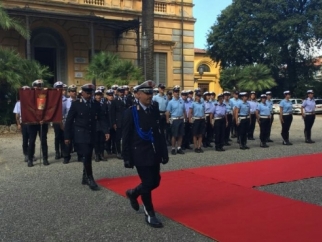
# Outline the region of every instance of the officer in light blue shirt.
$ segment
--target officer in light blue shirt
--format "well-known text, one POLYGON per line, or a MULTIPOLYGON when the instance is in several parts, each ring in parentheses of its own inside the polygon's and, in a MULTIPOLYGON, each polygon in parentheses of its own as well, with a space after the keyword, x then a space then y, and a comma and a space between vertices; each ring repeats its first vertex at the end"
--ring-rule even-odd
POLYGON ((186 114, 184 102, 179 96, 180 88, 180 86, 176 85, 173 89, 173 98, 168 102, 166 115, 167 123, 169 123, 170 125, 170 117, 171 115, 171 131, 172 137, 171 141, 172 145, 172 149, 171 153, 174 155, 179 154, 184 154, 184 152, 181 147, 182 143, 182 139, 184 135, 184 122, 186 119, 186 114))
POLYGON ((292 113, 293 109, 292 106, 292 102, 288 99, 290 99, 291 95, 290 91, 284 91, 284 94, 285 98, 281 101, 279 105, 280 107, 280 121, 282 126, 282 130, 281 135, 283 139, 283 145, 292 145, 292 144, 289 140, 289 131, 293 118, 292 113))
POLYGON ((307 93, 307 99, 305 99, 301 107, 301 113, 304 121, 305 127, 304 131, 305 137, 305 142, 308 143, 315 143, 311 138, 311 130, 313 126, 315 119, 315 111, 316 105, 314 97, 314 93, 313 90, 308 90, 307 93))
MULTIPOLYGON (((232 141, 229 136, 232 131, 233 119, 233 104, 231 100, 230 99, 231 93, 228 91, 224 91, 223 93, 224 97, 224 101, 223 102, 226 106, 226 107, 227 125, 225 131, 225 146, 230 146, 229 140, 230 141, 232 141)), ((233 133, 232 134, 233 136, 233 133)))
POLYGON ((261 96, 261 100, 260 104, 258 104, 256 111, 256 117, 260 127, 260 141, 261 139, 260 147, 265 148, 269 147, 266 143, 268 139, 269 135, 270 125, 271 114, 270 107, 267 103, 267 98, 266 94, 262 94, 261 96))
POLYGON ((190 120, 192 124, 192 131, 194 147, 194 151, 197 153, 203 153, 203 151, 201 148, 202 141, 204 132, 205 132, 205 117, 204 119, 205 111, 205 107, 204 103, 201 102, 201 96, 202 96, 201 92, 196 92, 195 95, 195 100, 191 105, 189 114, 190 120))
MULTIPOLYGON (((190 143, 192 139, 191 126, 192 126, 190 122, 185 122, 184 125, 184 135, 182 143, 182 148, 183 150, 187 149, 191 149, 190 144, 190 143)), ((186 91, 182 90, 181 95, 181 99, 183 100, 185 108, 186 116, 189 117, 190 108, 191 108, 193 101, 189 100, 188 99, 188 91, 186 91)))
POLYGON ((251 120, 248 132, 248 139, 251 140, 255 140, 254 137, 254 132, 256 124, 256 114, 255 114, 257 107, 258 103, 256 99, 256 95, 255 91, 251 91, 250 98, 248 101, 248 102, 250 105, 250 112, 251 120))
POLYGON ((270 124, 269 128, 269 132, 267 142, 273 142, 270 137, 272 125, 274 120, 273 105, 274 104, 271 100, 272 96, 272 92, 271 91, 267 91, 266 93, 267 101, 266 99, 266 104, 269 106, 271 114, 270 124))
POLYGON ((218 97, 218 101, 214 106, 211 112, 211 119, 214 118, 214 123, 213 128, 214 126, 215 140, 215 150, 218 151, 225 151, 223 148, 225 140, 225 130, 227 125, 226 106, 223 102, 224 95, 219 93, 218 97))
POLYGON ((237 102, 235 113, 235 121, 238 128, 237 132, 239 137, 240 149, 244 150, 250 148, 246 145, 247 143, 247 134, 251 119, 250 118, 250 105, 247 101, 248 97, 247 92, 242 92, 238 94, 240 96, 242 100, 237 102))
POLYGON ((213 147, 211 144, 212 141, 213 143, 213 128, 211 124, 212 120, 210 118, 210 114, 214 106, 214 102, 210 100, 211 96, 209 92, 205 92, 203 93, 204 99, 205 108, 206 124, 206 131, 204 135, 203 141, 203 145, 205 148, 208 147, 213 147))

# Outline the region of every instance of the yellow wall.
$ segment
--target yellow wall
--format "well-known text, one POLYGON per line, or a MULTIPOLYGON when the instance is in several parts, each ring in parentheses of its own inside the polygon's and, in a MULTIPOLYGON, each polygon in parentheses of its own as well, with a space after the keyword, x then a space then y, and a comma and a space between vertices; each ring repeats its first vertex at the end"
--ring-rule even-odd
MULTIPOLYGON (((183 0, 184 23, 183 27, 184 33, 184 42, 181 44, 181 0, 176 0, 172 1, 155 1, 158 3, 166 5, 166 12, 155 12, 155 52, 167 53, 167 88, 172 87, 175 85, 181 85, 181 47, 183 44, 184 60, 184 89, 192 89, 194 84, 194 74, 193 70, 194 62, 194 35, 193 0, 183 0)), ((23 8, 27 6, 32 10, 87 16, 92 15, 103 17, 107 19, 122 20, 130 20, 140 18, 141 14, 142 1, 138 0, 107 0, 103 1, 81 0, 69 0, 67 4, 65 0, 40 1, 28 0, 3 0, 2 3, 5 8, 9 9, 13 9, 18 7, 23 8), (103 4, 102 5, 96 4, 90 4, 94 2, 103 4)), ((81 85, 88 81, 80 77, 75 77, 75 73, 81 73, 85 76, 85 70, 88 64, 89 52, 91 48, 89 23, 40 17, 31 17, 30 29, 32 31, 40 27, 44 27, 52 29, 59 33, 66 45, 67 65, 67 83, 81 85), (87 62, 83 64, 74 62, 77 57, 87 58, 87 62)), ((112 29, 107 29, 94 24, 95 46, 95 50, 101 50, 118 53, 121 58, 128 59, 136 63, 137 59, 136 33, 133 30, 123 33, 118 43, 118 48, 116 48, 116 37, 112 29)), ((26 52, 26 41, 14 31, 4 31, 0 29, 0 46, 15 47, 24 57, 26 52)), ((21 20, 25 22, 25 17, 21 15, 21 20)))
POLYGON ((195 53, 194 70, 194 80, 195 80, 194 84, 194 88, 197 88, 199 84, 208 84, 209 88, 208 92, 209 91, 214 91, 217 95, 223 92, 223 90, 220 85, 219 79, 220 75, 220 65, 214 61, 204 53, 195 53), (198 71, 198 67, 203 64, 207 64, 210 68, 210 72, 205 72, 201 77, 198 71))

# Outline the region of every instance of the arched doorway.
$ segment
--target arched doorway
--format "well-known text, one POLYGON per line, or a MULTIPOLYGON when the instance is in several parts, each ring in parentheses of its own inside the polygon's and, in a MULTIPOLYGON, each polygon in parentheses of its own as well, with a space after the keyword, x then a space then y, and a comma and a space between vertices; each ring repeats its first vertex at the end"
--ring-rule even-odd
POLYGON ((52 79, 46 80, 52 85, 57 81, 61 81, 67 84, 67 65, 66 46, 64 41, 58 32, 52 29, 48 28, 38 28, 33 30, 31 40, 31 50, 32 58, 37 61, 43 65, 48 66, 53 75, 52 79))

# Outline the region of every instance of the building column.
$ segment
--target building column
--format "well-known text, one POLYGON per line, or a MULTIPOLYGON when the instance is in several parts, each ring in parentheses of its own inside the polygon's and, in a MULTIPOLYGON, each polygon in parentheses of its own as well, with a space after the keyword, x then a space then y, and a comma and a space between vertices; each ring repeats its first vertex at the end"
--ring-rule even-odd
MULTIPOLYGON (((28 37, 26 41, 27 41, 26 44, 26 51, 27 59, 30 60, 31 60, 31 48, 30 37, 28 37)), ((30 20, 28 15, 26 15, 26 29, 30 34, 30 20)))
MULTIPOLYGON (((95 42, 94 29, 94 25, 92 21, 90 24, 90 35, 91 51, 91 58, 92 60, 95 54, 95 42)), ((96 87, 96 80, 95 77, 92 81, 92 82, 96 87)))

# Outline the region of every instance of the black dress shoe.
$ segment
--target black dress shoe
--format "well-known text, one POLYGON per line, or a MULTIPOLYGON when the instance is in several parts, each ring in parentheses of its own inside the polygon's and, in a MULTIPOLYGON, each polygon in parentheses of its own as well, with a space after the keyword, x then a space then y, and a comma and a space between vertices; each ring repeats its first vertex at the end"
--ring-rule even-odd
POLYGON ((156 216, 151 216, 147 215, 146 214, 145 219, 148 224, 149 225, 154 228, 163 228, 163 225, 156 216))
POLYGON ((63 164, 68 164, 70 159, 68 158, 64 158, 63 164))
POLYGON ((118 154, 117 157, 118 159, 122 160, 123 158, 121 154, 118 154))
POLYGON ((245 149, 250 149, 250 146, 249 148, 246 144, 245 147, 244 145, 245 149))
POLYGON ((223 147, 218 148, 221 150, 219 151, 225 151, 225 149, 223 149, 223 147))
POLYGON ((44 158, 43 160, 43 164, 44 166, 48 166, 49 164, 48 160, 46 159, 48 158, 44 158))
POLYGON ((95 155, 95 162, 100 162, 99 156, 97 155, 95 155))
POLYGON ((267 141, 268 142, 275 142, 269 138, 267 141))
POLYGON ((200 147, 199 149, 199 153, 204 153, 204 152, 200 147))
POLYGON ((145 218, 145 220, 151 227, 156 228, 162 228, 163 226, 163 225, 155 215, 155 213, 151 211, 152 212, 147 212, 144 206, 145 218))
POLYGON ((55 159, 57 160, 61 158, 61 156, 59 152, 56 152, 55 155, 55 159))
POLYGON ((96 190, 94 191, 99 190, 99 188, 97 184, 96 183, 93 178, 88 178, 88 185, 91 190, 96 190))
POLYGON ((195 148, 194 152, 196 153, 200 153, 199 150, 199 148, 195 148))
POLYGON ((305 143, 310 143, 308 144, 316 143, 314 141, 310 140, 306 140, 305 143))
POLYGON ((32 161, 28 161, 28 165, 27 163, 28 167, 33 167, 33 162, 32 161))
POLYGON ((131 206, 135 211, 139 211, 139 204, 137 200, 137 197, 134 190, 132 189, 130 189, 126 191, 126 195, 127 197, 130 201, 131 206))
POLYGON ((176 155, 176 149, 172 149, 171 152, 172 155, 176 155))
POLYGON ((242 150, 246 150, 245 146, 240 146, 241 151, 242 150))
POLYGON ((177 153, 180 154, 185 154, 183 150, 180 148, 181 149, 177 149, 177 153))
POLYGON ((223 146, 231 146, 231 144, 227 142, 223 144, 225 145, 223 146))

